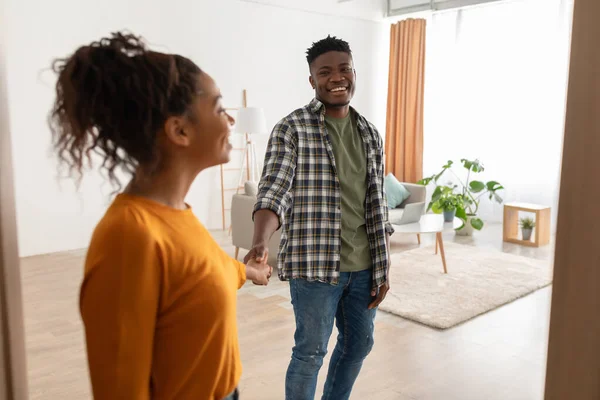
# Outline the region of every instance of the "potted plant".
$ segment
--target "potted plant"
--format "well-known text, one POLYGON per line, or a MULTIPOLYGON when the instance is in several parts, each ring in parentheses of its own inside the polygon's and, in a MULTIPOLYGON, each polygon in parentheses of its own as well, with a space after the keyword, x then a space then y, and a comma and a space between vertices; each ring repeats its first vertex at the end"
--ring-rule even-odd
POLYGON ((528 242, 531 238, 532 233, 533 229, 535 226, 535 222, 533 218, 530 217, 520 218, 520 225, 522 232, 522 239, 528 242))
POLYGON ((455 218, 457 209, 465 206, 461 195, 454 193, 454 187, 444 186, 440 186, 441 195, 436 197, 436 201, 432 201, 428 207, 428 211, 431 210, 436 214, 443 213, 444 218, 444 222, 452 222, 455 218))
POLYGON ((443 166, 441 171, 417 182, 418 183, 425 186, 433 183, 435 187, 428 210, 433 209, 433 205, 438 203, 444 194, 447 193, 447 188, 451 188, 453 193, 458 188, 457 196, 460 196, 461 201, 456 207, 455 215, 463 221, 463 225, 455 232, 460 235, 471 235, 474 229, 479 230, 483 229, 484 223, 477 215, 482 197, 487 196, 490 201, 495 201, 502 204, 503 199, 499 196, 497 192, 504 189, 502 185, 495 181, 484 182, 479 180, 472 179, 472 174, 477 174, 484 171, 484 165, 478 160, 474 160, 460 159, 461 166, 466 170, 466 178, 462 178, 452 170, 454 162, 450 160, 443 166), (452 174, 453 179, 450 185, 442 185, 438 184, 439 180, 447 173, 452 174))

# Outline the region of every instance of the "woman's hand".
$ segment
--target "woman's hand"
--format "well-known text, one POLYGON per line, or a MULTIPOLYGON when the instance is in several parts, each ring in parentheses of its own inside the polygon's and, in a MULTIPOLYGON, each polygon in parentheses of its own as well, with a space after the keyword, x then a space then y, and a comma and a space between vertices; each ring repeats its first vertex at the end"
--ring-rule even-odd
POLYGON ((272 273, 272 267, 264 262, 258 263, 253 257, 247 261, 246 266, 246 272, 247 278, 257 285, 268 285, 269 279, 272 273))

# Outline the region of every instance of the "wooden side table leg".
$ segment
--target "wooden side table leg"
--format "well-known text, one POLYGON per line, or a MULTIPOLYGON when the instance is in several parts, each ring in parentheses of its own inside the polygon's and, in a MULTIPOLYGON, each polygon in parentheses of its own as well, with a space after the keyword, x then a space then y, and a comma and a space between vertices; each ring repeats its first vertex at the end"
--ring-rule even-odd
POLYGON ((437 233, 436 234, 436 242, 438 243, 442 260, 443 265, 444 273, 447 274, 447 269, 445 255, 443 243, 442 234, 443 233, 439 232, 437 233))
POLYGON ((235 250, 235 257, 236 261, 238 259, 239 251, 239 247, 236 247, 235 250))
POLYGON ((435 247, 435 253, 437 256, 438 252, 438 245, 439 247, 438 240, 438 235, 436 232, 435 247))
POLYGON ((512 240, 517 240, 519 233, 519 210, 511 206, 505 205, 503 211, 503 241, 508 242, 512 240))
POLYGON ((539 210, 536 214, 535 241, 536 245, 539 246, 547 245, 550 241, 550 227, 551 219, 550 208, 545 208, 547 209, 539 210))
POLYGON ((420 234, 417 234, 418 243, 420 246, 421 242, 421 238, 420 234))

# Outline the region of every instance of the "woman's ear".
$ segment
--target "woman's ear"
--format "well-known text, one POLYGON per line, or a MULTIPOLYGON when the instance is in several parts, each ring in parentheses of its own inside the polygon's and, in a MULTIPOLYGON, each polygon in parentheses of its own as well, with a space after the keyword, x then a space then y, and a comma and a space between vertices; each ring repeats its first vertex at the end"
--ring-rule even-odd
POLYGON ((181 116, 174 116, 169 118, 165 121, 164 128, 165 134, 168 140, 174 144, 180 146, 186 147, 190 145, 190 136, 186 129, 190 129, 185 117, 181 116))

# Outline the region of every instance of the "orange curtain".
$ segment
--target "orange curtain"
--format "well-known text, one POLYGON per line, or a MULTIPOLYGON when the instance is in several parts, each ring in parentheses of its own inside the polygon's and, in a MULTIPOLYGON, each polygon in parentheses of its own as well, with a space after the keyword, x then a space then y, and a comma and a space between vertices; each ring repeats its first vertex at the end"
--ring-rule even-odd
POLYGON ((391 25, 389 75, 385 150, 386 158, 385 167, 387 173, 393 173, 399 181, 413 183, 421 179, 423 174, 423 121, 426 20, 422 19, 407 19, 391 25))

